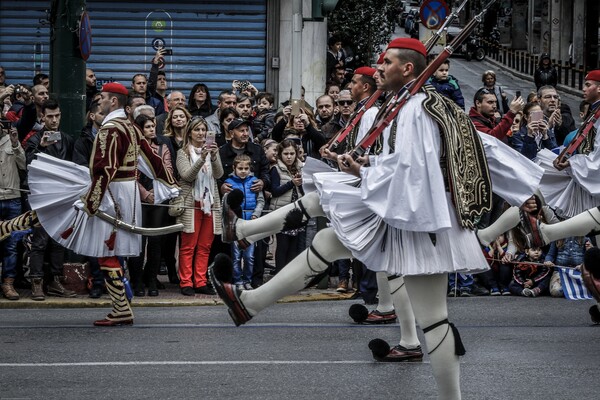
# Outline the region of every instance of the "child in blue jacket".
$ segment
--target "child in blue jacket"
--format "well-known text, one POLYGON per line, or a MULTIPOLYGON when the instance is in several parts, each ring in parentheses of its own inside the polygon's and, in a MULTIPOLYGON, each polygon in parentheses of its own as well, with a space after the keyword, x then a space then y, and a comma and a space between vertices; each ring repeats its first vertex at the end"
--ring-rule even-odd
MULTIPOLYGON (((264 208, 265 200, 262 192, 255 193, 250 190, 253 183, 257 180, 251 171, 251 160, 249 156, 243 154, 235 157, 233 164, 233 171, 229 178, 226 179, 225 183, 229 183, 233 189, 238 189, 243 193, 244 199, 241 206, 243 219, 247 220, 259 218, 264 208)), ((238 285, 242 285, 247 289, 251 289, 251 285, 254 262, 254 244, 252 244, 245 249, 241 249, 236 241, 232 245, 233 259, 233 282, 238 285)))
POLYGON ((460 107, 464 110, 465 108, 465 104, 463 95, 457 80, 451 75, 449 75, 449 59, 443 62, 438 69, 429 80, 428 83, 434 86, 439 93, 452 100, 460 107))

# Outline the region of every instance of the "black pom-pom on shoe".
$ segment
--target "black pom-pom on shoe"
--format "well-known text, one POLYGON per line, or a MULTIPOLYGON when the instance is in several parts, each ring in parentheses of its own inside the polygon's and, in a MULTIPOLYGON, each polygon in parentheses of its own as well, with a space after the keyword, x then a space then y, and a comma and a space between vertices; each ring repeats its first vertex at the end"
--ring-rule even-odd
POLYGON ((238 218, 242 218, 242 213, 241 206, 243 202, 244 198, 243 192, 238 189, 235 189, 228 193, 227 198, 227 203, 231 209, 235 212, 238 218))
POLYGON ((213 273, 215 278, 222 282, 231 283, 233 279, 233 263, 230 257, 224 253, 220 253, 215 256, 212 266, 213 273))
POLYGON ((595 279, 600 279, 600 249, 596 247, 592 247, 585 252, 584 257, 584 263, 586 268, 591 274, 595 279))
POLYGON ((364 322, 367 318, 369 313, 367 308, 364 305, 360 304, 354 304, 350 306, 349 311, 349 315, 356 323, 360 323, 364 322))
POLYGON ((284 225, 282 230, 288 230, 297 229, 302 227, 306 225, 308 221, 303 221, 304 213, 298 208, 294 208, 286 214, 284 221, 284 225))
POLYGON ((389 353, 391 349, 389 345, 385 340, 377 338, 370 341, 368 346, 372 353, 373 357, 377 360, 381 360, 385 358, 389 353))
POLYGON ((594 305, 590 307, 589 312, 591 319, 594 324, 600 324, 600 310, 599 310, 597 305, 594 305))

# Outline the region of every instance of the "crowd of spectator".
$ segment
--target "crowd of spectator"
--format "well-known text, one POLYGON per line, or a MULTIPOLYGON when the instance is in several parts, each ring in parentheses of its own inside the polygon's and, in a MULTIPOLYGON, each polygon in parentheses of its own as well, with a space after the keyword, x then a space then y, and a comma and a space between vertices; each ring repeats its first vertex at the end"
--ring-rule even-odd
MULTIPOLYGON (((144 227, 160 227, 178 222, 184 225, 183 233, 143 238, 143 253, 127 260, 134 296, 157 296, 165 286, 158 278, 159 273, 167 273, 169 283, 179 285, 181 295, 214 294, 206 275, 208 265, 217 253, 229 253, 234 261, 234 282, 247 288, 261 286, 266 274, 273 275, 310 244, 315 232, 325 222, 312 220, 307 227, 282 232, 270 241, 262 240, 248 247, 223 243, 220 236, 220 197, 236 187, 244 193, 243 219, 252 219, 302 197, 302 167, 306 156, 321 159, 319 149, 347 124, 357 104, 375 90, 374 81, 357 81, 347 74, 347 58, 340 39, 333 35, 328 42, 326 88, 313 107, 303 99, 290 99, 278 105, 272 93, 260 92, 248 81, 236 80, 213 101, 205 83, 196 83, 188 93, 170 91, 166 75, 159 67, 163 62, 164 50, 158 50, 151 62, 149 74, 141 72, 132 76, 126 113, 178 180, 185 209, 179 216, 169 215, 167 203, 155 206, 151 179, 140 173, 139 187, 144 227)), ((9 219, 28 209, 26 167, 40 152, 88 166, 95 136, 105 115, 99 106, 95 72, 86 69, 86 122, 78 136, 60 130, 61 109, 57 102, 48 95, 48 75, 37 74, 32 85, 7 85, 4 70, 0 66, 0 99, 3 105, 1 118, 10 122, 0 140, 3 173, 0 185, 0 219, 9 219)), ((561 102, 549 57, 542 57, 534 79, 536 88, 526 98, 520 95, 511 99, 498 83, 494 71, 485 71, 481 78, 482 85, 473 98, 472 107, 466 111, 478 130, 503 141, 532 160, 541 148, 556 149, 571 139, 576 128, 569 106, 561 102)), ((573 238, 553 243, 545 249, 525 248, 512 233, 507 233, 483 250, 490 263, 491 271, 474 277, 460 274, 450 277, 448 296, 497 295, 521 295, 534 297, 542 294, 563 295, 554 265, 581 265, 582 249, 592 244, 587 239, 573 238)), ((20 298, 14 287, 31 287, 33 300, 44 300, 46 295, 69 297, 76 295, 63 285, 65 250, 39 226, 26 239, 14 237, 3 242, 2 292, 10 301, 20 298)), ((335 264, 331 274, 340 278, 334 285, 339 293, 360 289, 366 302, 374 302, 373 282, 364 266, 344 260, 335 264)), ((427 82, 465 110, 465 101, 458 81, 450 73, 450 62, 444 62, 427 82)), ((102 295, 103 282, 96 259, 86 258, 90 266, 89 297, 97 298, 102 295)), ((495 195, 492 211, 479 221, 482 228, 493 222, 506 207, 505 201, 495 195)))
MULTIPOLYGON (((570 107, 562 102, 557 87, 556 72, 547 55, 543 55, 534 77, 535 89, 531 89, 525 100, 517 90, 517 94, 512 100, 497 82, 495 72, 490 70, 483 73, 481 77, 482 86, 476 91, 468 114, 478 131, 494 136, 533 161, 541 149, 547 149, 558 153, 561 146, 567 146, 577 130, 570 107)), ((459 274, 449 277, 448 295, 467 297, 475 295, 520 295, 530 297, 542 295, 564 296, 557 267, 580 268, 586 246, 591 246, 592 242, 587 238, 571 238, 554 242, 543 248, 528 248, 523 241, 518 241, 518 233, 508 232, 483 250, 491 268, 488 272, 474 276, 459 274)), ((452 100, 464 110, 464 100, 458 82, 449 73, 449 63, 443 63, 428 82, 439 92, 452 100)), ((480 220, 479 227, 484 228, 496 220, 507 206, 503 199, 494 194, 491 212, 480 220)), ((580 108, 580 118, 584 119, 589 105, 582 101, 580 108)))

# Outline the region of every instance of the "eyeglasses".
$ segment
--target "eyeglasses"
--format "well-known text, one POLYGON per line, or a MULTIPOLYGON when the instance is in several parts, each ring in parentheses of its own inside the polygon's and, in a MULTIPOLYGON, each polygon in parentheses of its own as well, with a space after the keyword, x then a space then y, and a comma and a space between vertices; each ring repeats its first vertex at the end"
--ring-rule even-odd
POLYGON ((348 106, 354 103, 353 102, 352 100, 340 100, 336 102, 338 103, 336 104, 344 106, 348 106))

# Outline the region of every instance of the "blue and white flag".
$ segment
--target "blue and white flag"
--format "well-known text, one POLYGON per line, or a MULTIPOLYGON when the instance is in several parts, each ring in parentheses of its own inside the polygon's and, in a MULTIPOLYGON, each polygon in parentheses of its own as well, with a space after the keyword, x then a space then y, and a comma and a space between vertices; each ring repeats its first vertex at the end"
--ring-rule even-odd
POLYGON ((586 288, 581 276, 581 271, 573 269, 565 268, 558 268, 560 276, 561 283, 565 297, 571 300, 587 300, 593 298, 586 288))

